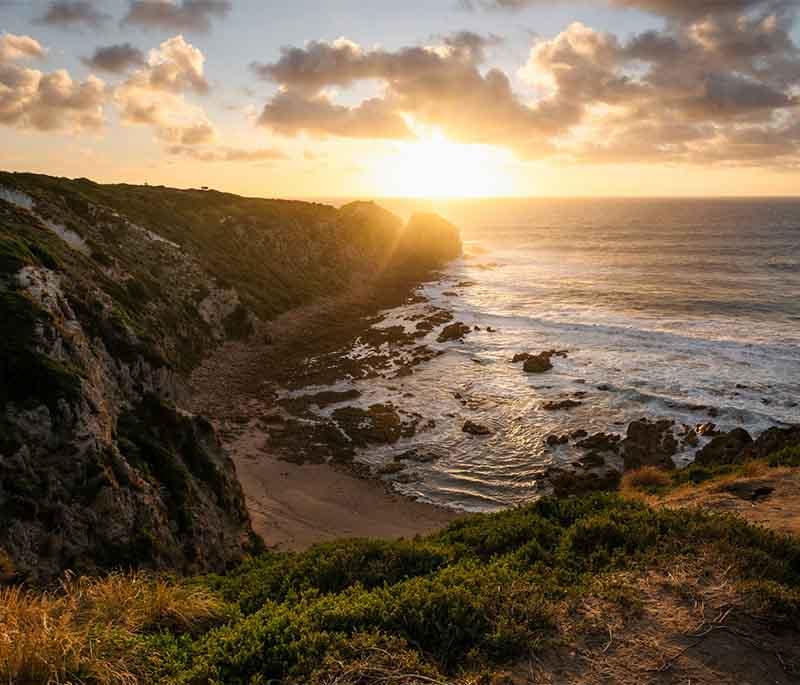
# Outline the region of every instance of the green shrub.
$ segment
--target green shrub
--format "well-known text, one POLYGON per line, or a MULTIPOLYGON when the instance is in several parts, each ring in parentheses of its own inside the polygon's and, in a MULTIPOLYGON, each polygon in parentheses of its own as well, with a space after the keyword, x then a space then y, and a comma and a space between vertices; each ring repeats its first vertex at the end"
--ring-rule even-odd
POLYGON ((792 447, 787 447, 771 455, 768 459, 769 466, 774 468, 779 467, 800 467, 800 444, 792 447))

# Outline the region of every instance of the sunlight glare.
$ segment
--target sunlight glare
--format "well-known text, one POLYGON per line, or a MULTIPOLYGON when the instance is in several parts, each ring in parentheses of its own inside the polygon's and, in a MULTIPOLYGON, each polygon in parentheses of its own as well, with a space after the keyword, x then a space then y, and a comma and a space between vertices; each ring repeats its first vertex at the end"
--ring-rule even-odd
POLYGON ((452 197, 488 197, 513 194, 513 185, 509 167, 512 157, 507 151, 487 145, 466 145, 449 141, 439 132, 431 132, 415 141, 395 144, 392 153, 379 160, 375 172, 376 185, 383 196, 429 198, 452 197))

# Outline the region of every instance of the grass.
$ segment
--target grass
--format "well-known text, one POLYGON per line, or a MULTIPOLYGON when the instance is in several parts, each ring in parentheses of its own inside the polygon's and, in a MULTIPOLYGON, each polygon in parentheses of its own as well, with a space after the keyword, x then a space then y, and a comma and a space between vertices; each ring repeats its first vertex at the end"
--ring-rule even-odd
POLYGON ((800 584, 800 541, 766 531, 729 516, 685 510, 661 510, 612 494, 566 500, 546 499, 515 510, 460 519, 435 535, 409 541, 351 540, 325 544, 302 553, 264 553, 223 575, 205 576, 189 582, 119 574, 100 581, 70 581, 58 592, 30 596, 10 589, 3 596, 5 640, 0 681, 10 673, 52 677, 52 682, 108 682, 249 685, 275 680, 310 683, 393 683, 474 682, 562 639, 559 626, 564 605, 597 596, 620 605, 626 611, 636 610, 636 599, 619 586, 619 573, 642 573, 689 553, 711 561, 742 588, 753 610, 776 630, 785 629, 798 615, 800 584))
POLYGON ((622 479, 621 488, 622 492, 657 492, 670 486, 673 482, 670 474, 663 470, 653 466, 648 466, 625 473, 622 479))
POLYGON ((157 658, 147 647, 147 639, 159 634, 182 635, 202 630, 224 618, 225 605, 206 589, 166 579, 158 579, 139 573, 111 575, 100 580, 67 578, 58 590, 36 594, 18 587, 0 589, 0 682, 20 684, 45 684, 84 683, 88 685, 131 685, 142 682, 152 682, 158 670, 157 658))

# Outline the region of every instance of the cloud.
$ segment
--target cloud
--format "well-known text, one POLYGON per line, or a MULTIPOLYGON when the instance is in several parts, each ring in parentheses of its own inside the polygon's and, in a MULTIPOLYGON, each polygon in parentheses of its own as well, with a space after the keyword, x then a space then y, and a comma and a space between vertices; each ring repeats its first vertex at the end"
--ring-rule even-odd
POLYGON ((128 12, 123 20, 125 24, 137 25, 148 28, 158 28, 181 31, 196 31, 205 32, 210 29, 212 17, 222 18, 230 12, 232 5, 229 0, 131 0, 128 12))
MULTIPOLYGON (((683 19, 694 19, 706 16, 739 14, 756 9, 765 9, 771 11, 781 10, 790 7, 793 0, 595 0, 597 3, 630 9, 636 9, 668 17, 683 19)), ((552 0, 460 0, 459 5, 470 12, 478 9, 516 12, 531 7, 552 5, 552 0)))
POLYGON ((144 65, 132 73, 115 91, 114 100, 119 109, 122 122, 129 125, 140 125, 151 126, 158 140, 173 145, 189 146, 209 143, 215 139, 215 130, 202 107, 187 102, 184 95, 188 92, 204 94, 210 90, 204 75, 205 58, 202 52, 179 35, 164 41, 157 49, 151 50, 144 65))
POLYGON ((273 148, 267 148, 247 149, 222 146, 214 149, 202 150, 193 147, 179 146, 173 146, 167 150, 172 155, 185 156, 197 161, 208 162, 258 162, 282 160, 287 159, 287 155, 283 151, 273 148))
POLYGON ((131 68, 146 65, 146 59, 143 52, 129 43, 113 45, 97 48, 92 56, 83 60, 86 65, 95 69, 116 73, 123 73, 131 68))
POLYGON ((394 139, 411 137, 411 133, 404 120, 380 99, 366 100, 358 106, 350 108, 333 104, 326 96, 320 95, 310 98, 289 92, 283 92, 275 96, 264 108, 258 120, 261 125, 268 126, 278 133, 292 135, 302 132, 352 138, 373 138, 394 139))
MULTIPOLYGON (((522 158, 551 157, 576 161, 713 161, 717 163, 747 163, 747 157, 795 155, 800 113, 800 50, 792 38, 794 15, 781 3, 741 1, 691 3, 706 10, 691 18, 687 3, 635 0, 636 6, 680 14, 682 18, 624 39, 575 22, 557 35, 533 43, 526 64, 518 71, 524 88, 513 88, 508 74, 486 65, 487 49, 493 39, 466 32, 443 37, 434 45, 396 49, 367 49, 342 37, 334 42, 312 41, 302 47, 286 46, 277 61, 251 65, 259 78, 277 83, 279 90, 265 105, 258 122, 288 136, 299 132, 346 137, 388 138, 408 135, 423 125, 441 129, 452 141, 509 146, 522 158), (377 83, 381 94, 359 103, 339 98, 338 93, 365 81, 377 83), (741 140, 743 130, 748 131, 751 142, 741 140)), ((634 0, 616 0, 631 6, 634 0)))
POLYGON ((104 125, 104 105, 107 94, 105 83, 92 75, 82 82, 75 82, 66 70, 61 69, 48 73, 18 65, 19 60, 44 57, 45 49, 32 37, 6 34, 0 37, 0 124, 26 129, 44 131, 71 130, 97 130, 104 125))
POLYGON ((5 34, 0 37, 0 64, 16 60, 27 58, 42 58, 46 55, 46 51, 39 42, 28 36, 22 36, 11 34, 5 34))
POLYGON ((40 17, 34 20, 34 23, 65 28, 77 25, 84 25, 94 28, 99 28, 111 18, 109 14, 104 13, 96 9, 93 2, 86 0, 57 0, 50 3, 44 14, 40 17))
POLYGON ((538 103, 533 107, 526 106, 513 92, 508 77, 500 70, 490 69, 484 73, 479 69, 487 39, 464 33, 444 38, 441 44, 427 47, 408 47, 392 52, 379 49, 367 50, 344 38, 331 43, 315 41, 302 48, 286 47, 277 63, 254 63, 253 69, 259 77, 277 82, 282 90, 265 105, 259 122, 280 132, 314 131, 349 137, 399 137, 408 135, 408 127, 399 123, 405 114, 422 122, 446 128, 451 137, 471 142, 510 144, 531 151, 539 147, 542 134, 565 128, 575 116, 574 107, 555 98, 538 103), (332 86, 345 88, 363 80, 377 80, 384 86, 384 94, 353 107, 333 104, 325 91, 332 86))

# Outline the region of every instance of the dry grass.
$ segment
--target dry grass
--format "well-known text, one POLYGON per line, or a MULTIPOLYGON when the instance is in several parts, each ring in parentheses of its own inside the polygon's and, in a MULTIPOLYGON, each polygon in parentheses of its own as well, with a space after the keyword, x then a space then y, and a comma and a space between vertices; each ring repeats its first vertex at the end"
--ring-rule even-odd
POLYGON ((741 475, 746 478, 757 478, 766 475, 770 470, 768 463, 764 460, 751 460, 744 463, 741 468, 741 475))
POLYGON ((18 588, 0 589, 0 683, 56 685, 76 684, 133 685, 146 681, 154 655, 142 653, 134 641, 137 635, 167 629, 177 632, 191 632, 206 627, 221 615, 222 603, 206 591, 139 573, 111 575, 102 579, 66 578, 58 592, 35 593, 18 588))
POLYGON ((621 487, 624 492, 645 492, 671 485, 672 481, 669 474, 663 470, 652 466, 646 466, 639 469, 627 472, 623 477, 621 487))

